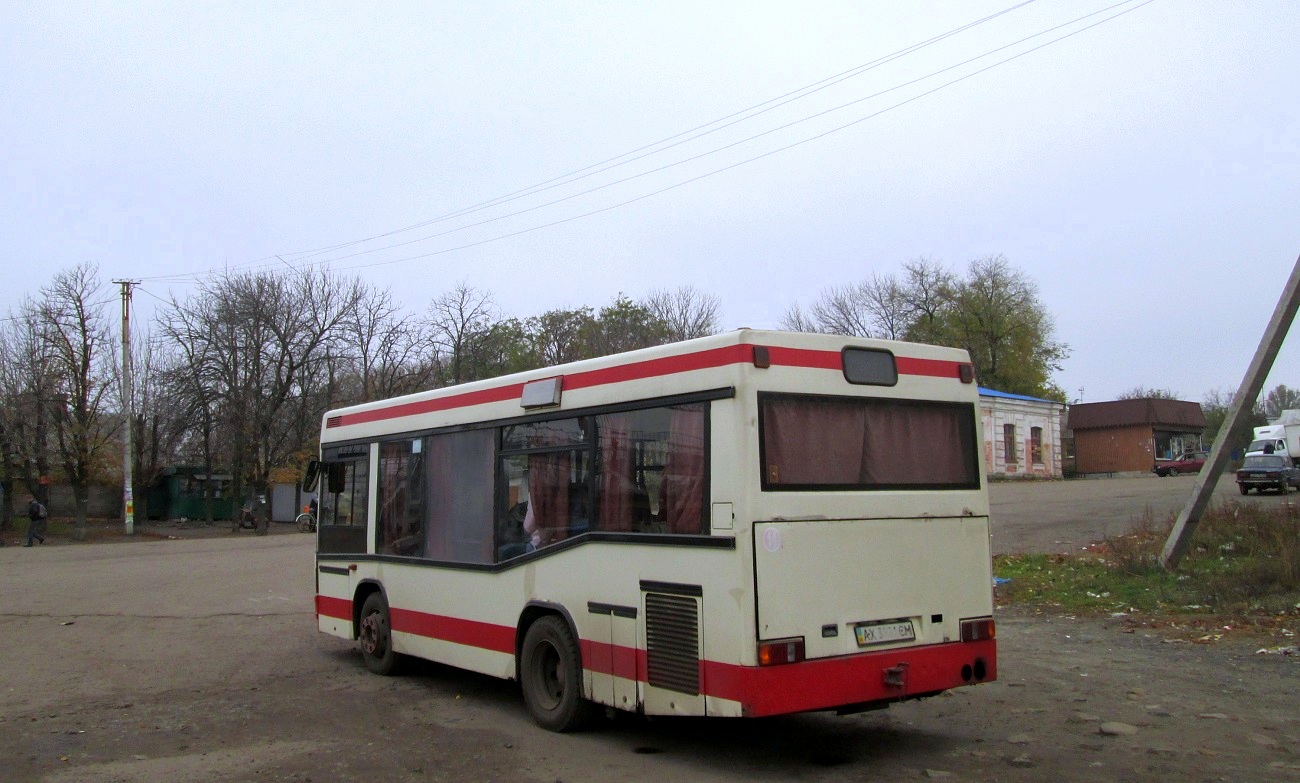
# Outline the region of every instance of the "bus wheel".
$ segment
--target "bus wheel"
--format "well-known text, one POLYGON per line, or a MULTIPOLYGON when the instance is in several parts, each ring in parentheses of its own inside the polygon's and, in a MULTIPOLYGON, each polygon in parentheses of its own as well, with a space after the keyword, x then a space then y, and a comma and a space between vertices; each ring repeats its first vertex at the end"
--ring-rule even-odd
POLYGON ((523 643, 520 676, 524 699, 529 712, 537 724, 548 731, 568 732, 579 728, 589 720, 593 705, 581 697, 582 673, 579 649, 566 623, 557 616, 551 615, 540 618, 530 626, 523 643))
POLYGON ((364 662, 369 670, 379 675, 391 675, 396 669, 397 657, 392 647, 391 628, 388 605, 382 594, 375 591, 367 597, 361 609, 359 642, 364 662))

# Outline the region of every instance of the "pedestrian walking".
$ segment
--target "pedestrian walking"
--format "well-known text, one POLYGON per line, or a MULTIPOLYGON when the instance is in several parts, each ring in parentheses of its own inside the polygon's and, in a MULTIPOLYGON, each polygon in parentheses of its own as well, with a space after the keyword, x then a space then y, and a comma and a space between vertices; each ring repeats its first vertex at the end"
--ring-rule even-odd
POLYGON ((45 525, 48 514, 46 507, 32 494, 28 508, 29 522, 25 547, 31 547, 34 539, 41 544, 45 544, 45 525))

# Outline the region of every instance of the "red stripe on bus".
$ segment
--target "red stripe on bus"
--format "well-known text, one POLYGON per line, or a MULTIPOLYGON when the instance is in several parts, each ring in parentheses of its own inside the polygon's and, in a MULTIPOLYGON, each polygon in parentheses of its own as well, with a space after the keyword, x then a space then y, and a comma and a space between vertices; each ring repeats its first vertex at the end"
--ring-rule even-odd
POLYGON ((646 655, 644 650, 584 639, 580 643, 583 667, 589 671, 634 681, 645 680, 643 674, 646 670, 646 655))
POLYGON ((351 601, 318 594, 315 599, 316 611, 317 616, 325 616, 343 620, 352 621, 353 617, 351 601))
POLYGON ((333 426, 338 427, 424 414, 432 412, 516 399, 522 394, 523 384, 511 384, 504 386, 462 393, 428 400, 418 401, 334 417, 338 421, 333 426))
POLYGON ((459 618, 438 615, 390 607, 391 630, 512 655, 515 653, 515 628, 507 626, 502 626, 459 618))
POLYGON ((718 348, 577 373, 563 376, 563 390, 569 390, 670 375, 685 372, 753 362, 753 345, 743 344, 718 348))
MULTIPOLYGON (((963 668, 981 659, 986 671, 983 683, 997 679, 996 642, 950 643, 858 654, 768 667, 746 666, 708 661, 699 662, 702 694, 739 703, 745 716, 757 717, 810 711, 936 692, 975 683, 963 677, 963 668), (886 670, 902 667, 905 689, 886 684, 886 670)), ((390 608, 392 630, 510 655, 515 653, 515 628, 409 610, 390 608)), ((580 642, 584 669, 633 681, 647 682, 647 651, 583 638, 580 642)), ((351 621, 352 601, 317 595, 317 614, 351 621)))
POLYGON ((937 360, 906 357, 896 357, 896 365, 900 375, 909 375, 948 378, 960 378, 960 368, 963 363, 944 360, 937 360))
MULTIPOLYGON (((740 344, 565 375, 562 381, 562 390, 573 390, 671 375, 679 373, 753 362, 753 344, 740 344)), ((516 383, 491 388, 330 417, 326 424, 328 429, 410 416, 489 403, 516 400, 521 396, 524 384, 516 383)), ((842 371, 841 352, 820 350, 768 347, 771 365, 842 371)), ((961 362, 904 357, 895 357, 899 375, 958 378, 961 362)))

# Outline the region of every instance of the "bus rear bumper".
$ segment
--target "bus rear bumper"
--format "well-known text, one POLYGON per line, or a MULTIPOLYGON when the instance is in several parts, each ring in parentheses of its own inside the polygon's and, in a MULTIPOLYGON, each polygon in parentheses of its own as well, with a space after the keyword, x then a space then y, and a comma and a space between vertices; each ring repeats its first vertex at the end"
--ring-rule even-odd
POLYGON ((843 709, 849 711, 877 704, 936 694, 956 687, 994 681, 997 677, 996 640, 987 640, 900 648, 841 657, 807 660, 796 663, 763 667, 747 667, 706 663, 705 679, 710 697, 739 703, 739 715, 757 717, 812 711, 843 709))

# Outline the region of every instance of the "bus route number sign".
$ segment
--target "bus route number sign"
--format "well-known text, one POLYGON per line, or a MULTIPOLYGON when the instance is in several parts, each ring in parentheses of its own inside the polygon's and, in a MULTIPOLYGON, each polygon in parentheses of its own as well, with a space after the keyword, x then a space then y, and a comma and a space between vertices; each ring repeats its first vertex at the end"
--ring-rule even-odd
POLYGON ((916 638, 913 624, 911 620, 893 620, 889 621, 859 625, 854 628, 857 644, 862 647, 889 642, 914 640, 916 638))

